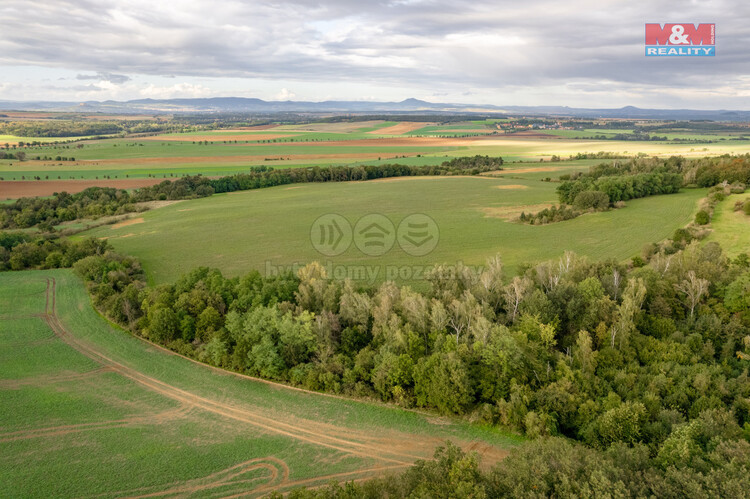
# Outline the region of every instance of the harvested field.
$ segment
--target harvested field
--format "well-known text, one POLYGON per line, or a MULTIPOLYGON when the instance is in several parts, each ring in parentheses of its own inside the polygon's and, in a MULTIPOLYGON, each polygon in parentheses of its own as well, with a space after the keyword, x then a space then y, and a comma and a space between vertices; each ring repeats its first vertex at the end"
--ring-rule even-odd
POLYGON ((509 221, 516 219, 523 213, 535 213, 554 206, 551 204, 535 204, 533 205, 499 207, 486 207, 480 208, 480 211, 485 214, 486 217, 497 218, 509 221))
POLYGON ((407 133, 411 131, 431 125, 430 123, 412 122, 402 122, 395 125, 374 130, 366 133, 372 134, 383 135, 399 135, 407 133))
POLYGON ((120 189, 131 189, 155 185, 163 181, 165 179, 149 178, 140 178, 138 179, 118 179, 88 180, 20 181, 0 181, 0 199, 17 199, 23 197, 50 196, 57 192, 67 192, 73 194, 84 190, 90 187, 112 187, 120 189))
POLYGON ((524 189, 528 189, 528 185, 514 184, 511 184, 507 185, 500 185, 494 186, 495 188, 503 190, 511 190, 524 189))
POLYGON ((332 133, 350 133, 355 132, 363 128, 369 128, 385 123, 381 120, 374 120, 370 121, 358 121, 350 122, 328 123, 314 123, 302 125, 291 125, 282 127, 284 131, 288 131, 292 132, 297 131, 311 132, 332 133))
POLYGON ((116 229, 132 225, 139 224, 144 222, 144 218, 143 217, 139 217, 137 218, 128 219, 126 220, 112 225, 112 229, 116 229))
POLYGON ((136 203, 136 207, 143 207, 149 209, 155 209, 160 208, 181 202, 181 200, 157 200, 153 201, 148 201, 136 203))

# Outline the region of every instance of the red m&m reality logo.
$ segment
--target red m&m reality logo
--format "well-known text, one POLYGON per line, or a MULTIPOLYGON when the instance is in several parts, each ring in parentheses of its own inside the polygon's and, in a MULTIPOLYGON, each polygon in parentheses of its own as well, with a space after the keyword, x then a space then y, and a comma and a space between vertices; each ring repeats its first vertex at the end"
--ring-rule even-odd
POLYGON ((705 24, 671 23, 663 24, 655 23, 646 23, 645 28, 645 42, 646 56, 715 56, 715 24, 705 24))

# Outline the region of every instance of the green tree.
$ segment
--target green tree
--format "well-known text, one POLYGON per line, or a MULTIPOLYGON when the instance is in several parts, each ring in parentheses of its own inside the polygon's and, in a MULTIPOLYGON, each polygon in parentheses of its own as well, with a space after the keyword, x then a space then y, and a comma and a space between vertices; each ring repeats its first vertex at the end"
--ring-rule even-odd
POLYGON ((159 308, 151 309, 148 314, 149 322, 148 332, 151 339, 158 342, 167 342, 176 338, 179 327, 179 321, 174 311, 171 308, 161 307, 159 308))
POLYGON ((414 370, 414 388, 417 404, 422 407, 434 407, 444 414, 462 414, 471 402, 471 389, 469 376, 465 365, 454 351, 446 353, 436 353, 426 358, 420 359, 414 370))

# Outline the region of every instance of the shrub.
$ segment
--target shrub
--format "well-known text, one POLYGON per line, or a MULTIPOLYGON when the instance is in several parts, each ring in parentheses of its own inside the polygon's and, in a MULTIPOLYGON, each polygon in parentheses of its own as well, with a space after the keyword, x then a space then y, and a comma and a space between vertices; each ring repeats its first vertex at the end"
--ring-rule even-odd
POLYGON ((705 225, 709 223, 710 222, 710 218, 708 213, 704 210, 701 210, 696 214, 695 219, 695 223, 699 225, 705 225))
POLYGON ((573 203, 574 207, 583 210, 593 209, 596 210, 601 210, 606 209, 609 205, 609 197, 605 192, 593 190, 591 191, 584 191, 579 193, 575 198, 573 203))

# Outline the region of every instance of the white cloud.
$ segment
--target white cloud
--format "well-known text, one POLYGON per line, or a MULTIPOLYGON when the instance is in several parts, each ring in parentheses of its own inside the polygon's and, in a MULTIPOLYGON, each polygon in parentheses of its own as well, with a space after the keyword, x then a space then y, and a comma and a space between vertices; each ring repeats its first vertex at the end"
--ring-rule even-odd
MULTIPOLYGON (((745 21, 750 15, 750 3, 740 0, 711 0, 684 2, 677 9, 673 0, 653 0, 647 4, 628 0, 560 2, 556 0, 527 0, 520 2, 481 0, 466 3, 444 0, 375 0, 371 1, 253 0, 184 0, 176 10, 172 3, 149 0, 66 0, 58 3, 35 0, 1 0, 0 5, 0 80, 8 82, 8 67, 47 67, 73 79, 91 79, 101 90, 91 92, 107 98, 146 96, 153 98, 227 95, 228 81, 242 81, 232 88, 243 95, 248 87, 281 100, 332 94, 338 99, 374 95, 380 100, 398 100, 416 95, 442 94, 459 100, 468 88, 474 93, 470 101, 500 104, 556 104, 606 106, 628 97, 634 105, 658 101, 673 90, 672 104, 695 107, 715 106, 750 107, 745 86, 732 93, 730 82, 750 74, 750 55, 746 50, 750 37, 745 21), (717 57, 654 60, 643 56, 644 22, 678 20, 717 22, 717 57), (181 84, 171 85, 163 79, 175 76, 181 84), (413 94, 394 94, 408 88, 413 94), (598 84, 608 82, 606 93, 598 84)), ((65 85, 45 90, 40 79, 18 80, 24 88, 2 89, 0 99, 19 94, 29 99, 84 98, 83 91, 65 85)))
POLYGON ((295 93, 290 91, 286 88, 282 88, 280 92, 275 95, 273 99, 275 100, 282 101, 292 100, 296 95, 295 93))

